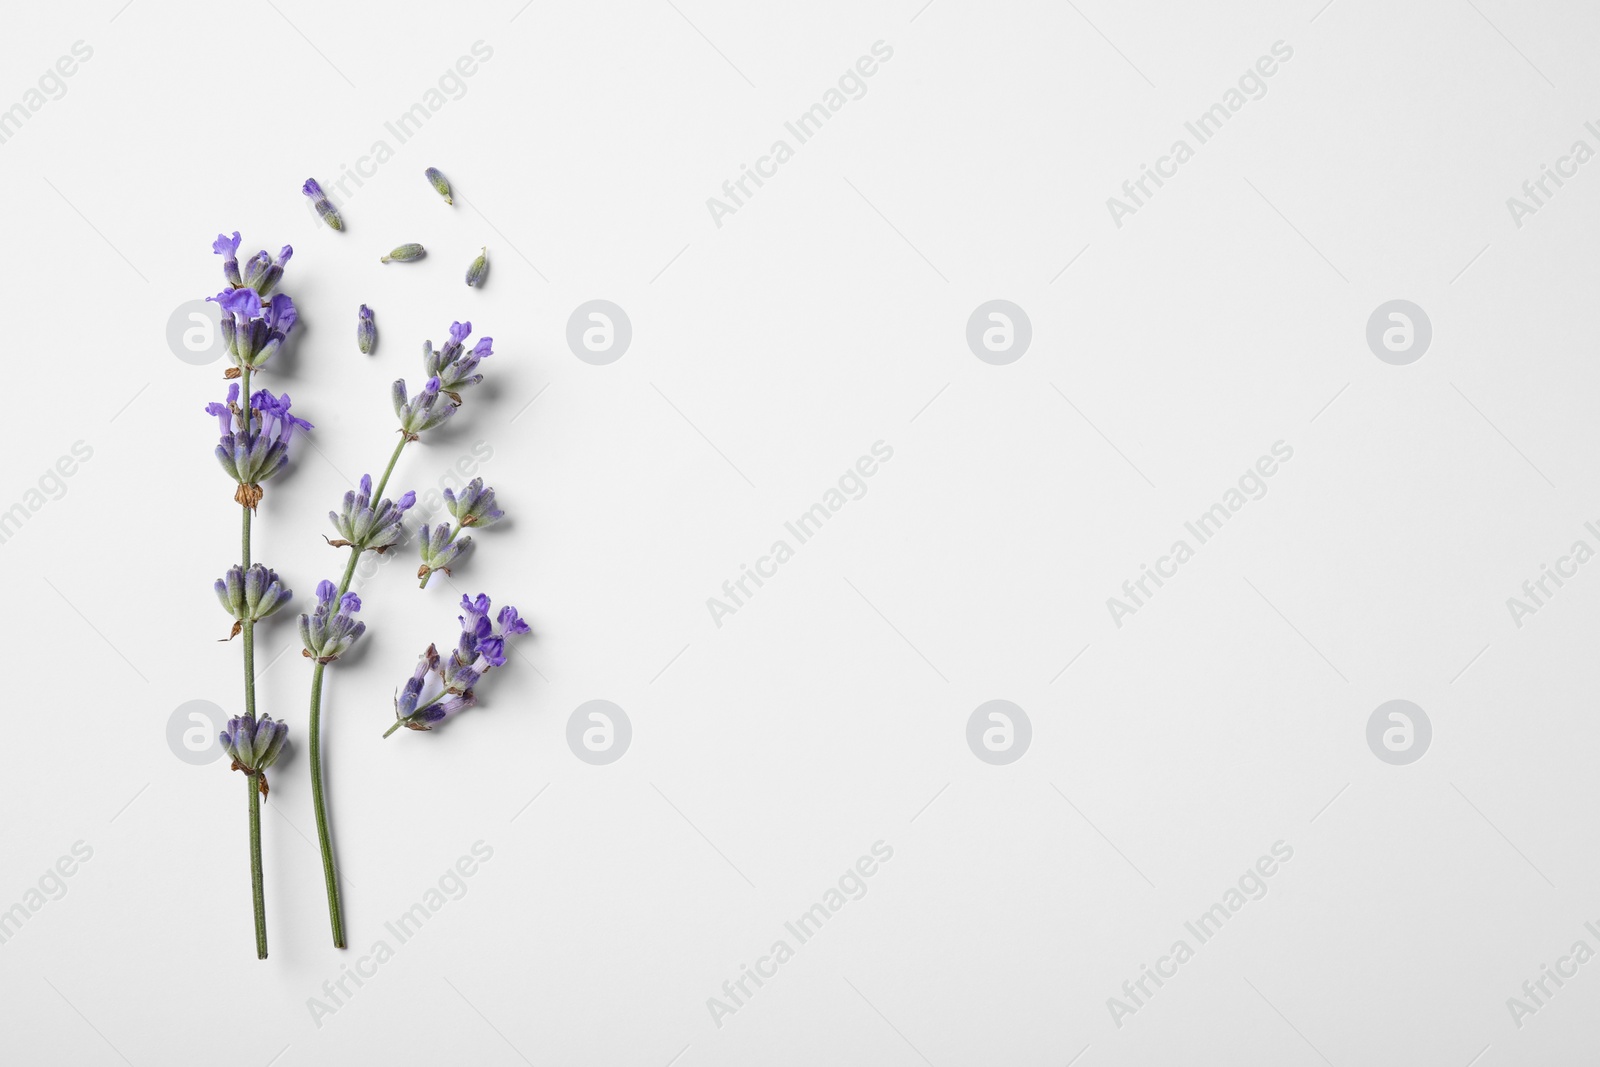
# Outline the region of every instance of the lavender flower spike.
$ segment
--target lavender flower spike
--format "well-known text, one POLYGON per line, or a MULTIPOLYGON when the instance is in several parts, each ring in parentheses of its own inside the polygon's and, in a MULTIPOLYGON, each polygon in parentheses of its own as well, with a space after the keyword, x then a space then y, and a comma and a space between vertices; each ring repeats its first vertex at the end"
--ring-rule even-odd
POLYGON ((451 565, 473 544, 471 536, 455 536, 459 531, 448 523, 442 522, 434 526, 424 525, 419 529, 419 543, 422 562, 417 574, 424 588, 433 571, 451 574, 451 565))
POLYGON ((494 488, 485 486, 481 477, 473 479, 463 490, 458 498, 448 487, 443 492, 447 509, 459 522, 462 527, 488 528, 503 518, 505 513, 496 506, 494 488))
POLYGON ((260 777, 260 792, 264 797, 269 792, 264 771, 276 762, 287 740, 288 727, 285 723, 275 722, 270 715, 264 715, 258 722, 246 716, 232 718, 218 736, 223 748, 232 761, 231 769, 260 777))
POLYGON ((342 218, 337 210, 329 200, 316 180, 308 177, 302 188, 303 194, 310 198, 316 211, 325 223, 336 231, 342 231, 344 227, 342 218))
POLYGON ((405 382, 399 379, 392 385, 391 394, 395 411, 400 420, 401 431, 410 440, 415 440, 420 433, 439 426, 455 413, 456 408, 450 404, 439 405, 438 401, 441 394, 441 382, 437 376, 429 379, 423 391, 408 400, 405 382))
POLYGON ((236 564, 214 583, 214 590, 223 608, 235 621, 230 638, 238 634, 244 622, 257 622, 273 614, 292 598, 292 591, 283 584, 276 572, 260 564, 253 564, 247 569, 236 564))
POLYGON ((476 372, 481 361, 492 355, 492 337, 481 337, 469 353, 463 344, 472 332, 471 322, 455 322, 450 329, 450 340, 436 351, 429 342, 424 344, 424 367, 427 374, 440 379, 441 387, 458 406, 461 402, 460 391, 483 380, 483 375, 476 372))
POLYGON ((318 606, 311 615, 302 614, 298 622, 304 647, 303 655, 321 664, 331 663, 355 644, 365 630, 365 624, 354 619, 353 615, 361 609, 360 597, 353 593, 346 593, 335 602, 338 590, 331 581, 324 580, 317 586, 318 606))
POLYGON ((357 341, 359 351, 364 355, 370 355, 375 347, 376 335, 374 315, 367 305, 362 304, 358 313, 357 341))
POLYGON ((226 404, 214 403, 207 405, 205 413, 217 418, 223 432, 214 453, 226 473, 238 483, 234 499, 243 506, 255 509, 263 495, 261 484, 286 466, 289 459, 289 442, 295 429, 310 430, 313 424, 290 414, 290 396, 275 397, 269 390, 258 391, 249 399, 249 409, 239 408, 239 384, 234 382, 230 387, 226 404))
POLYGON ((329 517, 342 539, 328 542, 335 547, 354 547, 359 551, 370 549, 381 554, 398 542, 403 532, 402 522, 404 514, 416 503, 416 493, 407 491, 396 503, 386 498, 372 502, 372 478, 364 474, 361 478, 358 491, 346 491, 341 511, 329 512, 329 517))
POLYGON ((421 658, 415 671, 395 699, 396 721, 384 735, 388 736, 402 726, 415 730, 428 730, 452 714, 476 703, 475 688, 486 673, 507 663, 505 643, 510 636, 528 633, 530 628, 513 607, 503 607, 497 618, 498 628, 490 621, 491 600, 481 593, 475 598, 463 597, 461 604, 464 614, 459 617, 462 631, 457 647, 446 660, 441 660, 435 647, 431 645, 421 658), (437 692, 427 698, 422 695, 433 688, 432 678, 437 678, 437 692))

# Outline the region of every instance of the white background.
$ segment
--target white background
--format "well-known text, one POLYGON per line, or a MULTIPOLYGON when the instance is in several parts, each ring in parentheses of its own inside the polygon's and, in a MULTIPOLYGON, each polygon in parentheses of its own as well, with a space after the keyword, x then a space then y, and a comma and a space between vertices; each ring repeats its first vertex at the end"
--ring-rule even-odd
POLYGON ((1600 119, 1596 12, 1585 4, 1473 0, 1160 3, 735 3, 217 4, 111 0, 31 9, 0 40, 0 109, 82 40, 93 54, 0 148, 8 366, 0 505, 30 512, 0 549, 9 672, 0 909, 22 901, 76 841, 94 853, 0 948, 0 1049, 8 1063, 269 1065, 398 1062, 677 1064, 1556 1064, 1594 1049, 1600 963, 1588 963, 1519 1028, 1506 1004, 1600 920, 1594 703, 1600 564, 1586 566, 1518 628, 1505 602, 1599 520, 1594 342, 1600 164, 1590 164, 1517 227, 1505 202, 1600 119), (445 581, 418 592, 412 543, 361 586, 368 637, 329 673, 324 742, 352 948, 335 952, 327 933, 304 747, 308 675, 289 612, 261 628, 261 706, 293 731, 263 814, 271 958, 253 958, 242 777, 174 755, 166 728, 188 700, 240 710, 239 653, 209 586, 236 556, 238 511, 211 454, 222 365, 180 361, 165 339, 173 310, 222 286, 213 235, 235 229, 255 248, 296 247, 285 280, 304 327, 264 379, 318 426, 259 509, 255 557, 284 573, 302 608, 343 563, 323 514, 392 447, 391 380, 420 381, 419 343, 468 318, 497 350, 451 430, 407 451, 392 486, 435 489, 476 442, 510 519, 445 581), (535 626, 474 708, 435 733, 379 738, 417 652, 452 639, 461 591, 516 604, 535 626), (1280 440, 1294 458, 1135 615, 1115 626, 1105 603, 1280 440), (740 611, 715 626, 705 605, 880 440, 894 456, 740 611), (1119 1028, 1106 1005, 1279 840, 1295 851, 1253 900, 1119 1028), (879 840, 894 859, 720 1027, 706 1005, 879 840), (1105 204, 1280 40, 1294 56, 1120 228, 1105 204), (894 56, 720 228, 705 205, 880 40, 894 56), (479 840, 494 857, 335 1012, 325 992, 479 840), (564 339, 572 309, 599 297, 627 310, 634 341, 610 366, 580 362, 564 339), (1368 315, 1393 298, 1425 308, 1434 340, 1419 362, 1391 367, 1366 346, 1368 315), (1390 698, 1425 708, 1434 738, 1420 762, 1392 767, 1367 748, 1367 718, 1390 698), (964 339, 972 310, 997 297, 1026 309, 1034 340, 1010 366, 980 362, 964 339), (967 717, 991 698, 1022 706, 1034 733, 1023 759, 991 767, 966 746, 967 717), (581 763, 565 742, 569 715, 594 698, 625 708, 634 740, 611 766, 581 763), (345 233, 317 224, 298 188, 312 174, 331 187, 381 140, 394 154, 343 201, 345 233), (493 52, 404 145, 387 129, 479 41, 493 52), (365 358, 353 338, 358 303, 376 309, 381 344, 365 358), (94 452, 64 484, 39 478, 80 440, 94 452), (379 254, 406 240, 431 249, 419 264, 380 266, 379 254), (493 265, 481 292, 461 279, 482 244, 493 265), (421 178, 432 164, 456 185, 452 209, 421 178))

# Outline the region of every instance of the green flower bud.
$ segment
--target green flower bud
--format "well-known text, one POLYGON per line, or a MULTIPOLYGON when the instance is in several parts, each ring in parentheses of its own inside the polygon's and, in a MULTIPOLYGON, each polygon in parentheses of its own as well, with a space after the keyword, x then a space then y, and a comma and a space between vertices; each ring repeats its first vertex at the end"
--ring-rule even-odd
POLYGON ((452 191, 448 179, 436 168, 430 167, 425 171, 425 175, 431 184, 447 203, 453 205, 452 191))
POLYGON ((488 264, 486 248, 484 246, 479 255, 469 267, 466 276, 466 284, 470 287, 477 287, 481 286, 487 274, 488 264))
POLYGON ((408 243, 397 246, 387 255, 381 258, 381 262, 386 263, 391 261, 408 262, 422 258, 425 254, 425 249, 421 244, 413 243, 408 243))

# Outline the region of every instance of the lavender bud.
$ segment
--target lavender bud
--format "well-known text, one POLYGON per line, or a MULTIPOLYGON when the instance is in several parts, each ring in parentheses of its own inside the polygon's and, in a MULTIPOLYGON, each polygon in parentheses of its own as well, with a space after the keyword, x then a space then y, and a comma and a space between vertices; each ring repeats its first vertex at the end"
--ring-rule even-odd
POLYGON ((315 208, 322 219, 328 226, 336 231, 342 231, 344 227, 342 218, 337 210, 328 199, 315 179, 308 178, 302 188, 302 193, 312 200, 315 208))
POLYGON ((436 168, 430 167, 425 170, 425 176, 438 193, 444 198, 447 204, 453 205, 452 191, 447 178, 436 168))
POLYGON ((376 338, 375 322, 373 312, 364 304, 360 306, 358 317, 357 340, 360 352, 365 355, 370 355, 375 348, 376 338))
POLYGON ((387 255, 381 258, 380 262, 387 263, 392 261, 407 262, 418 260, 425 255, 425 248, 419 243, 408 243, 397 246, 387 255))
POLYGON ((261 277, 252 285, 260 295, 265 296, 271 292, 283 275, 283 269, 293 254, 292 246, 286 245, 281 249, 278 259, 266 268, 261 277))
POLYGON ((272 263, 271 257, 265 250, 261 250, 249 260, 244 269, 244 280, 246 285, 260 294, 262 290, 259 284, 267 273, 272 263))
POLYGON ((466 275, 466 284, 470 287, 480 287, 486 277, 488 266, 486 247, 484 247, 477 258, 470 265, 466 275))

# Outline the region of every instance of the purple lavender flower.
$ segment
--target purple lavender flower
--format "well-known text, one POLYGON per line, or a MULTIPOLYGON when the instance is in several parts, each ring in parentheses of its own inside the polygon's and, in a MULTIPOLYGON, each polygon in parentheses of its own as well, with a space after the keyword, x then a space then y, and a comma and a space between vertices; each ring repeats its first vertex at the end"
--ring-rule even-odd
POLYGON ((215 454, 224 471, 239 484, 234 499, 245 506, 255 508, 264 494, 260 485, 288 465, 289 442, 295 429, 309 430, 313 428, 309 422, 291 414, 288 393, 276 398, 269 390, 258 391, 249 399, 250 407, 247 411, 238 406, 240 392, 239 383, 231 383, 226 404, 214 402, 206 406, 206 412, 218 419, 222 433, 215 454))
POLYGON ((355 593, 345 593, 341 598, 332 582, 324 580, 317 587, 318 605, 311 615, 300 615, 299 626, 304 648, 303 655, 324 664, 332 662, 349 649, 365 631, 365 624, 354 619, 354 614, 361 609, 361 601, 355 593))
POLYGON ((260 564, 253 564, 248 569, 236 564, 214 583, 214 590, 222 607, 235 621, 230 637, 237 635, 245 622, 257 622, 270 616, 292 599, 292 591, 283 584, 276 572, 260 564))
POLYGON ((525 634, 531 632, 531 626, 520 617, 516 607, 508 605, 501 609, 497 619, 503 634, 508 636, 525 634))
POLYGON ((476 703, 475 688, 485 674, 507 663, 505 642, 510 636, 529 632, 529 628, 513 607, 507 606, 499 613, 499 631, 490 621, 491 601, 486 595, 480 594, 475 598, 463 596, 461 603, 463 614, 458 617, 462 630, 458 645, 448 658, 442 660, 432 644, 421 658, 414 673, 396 696, 396 722, 384 736, 403 726, 417 730, 426 730, 450 715, 476 703), (431 688, 430 678, 438 680, 438 692, 426 698, 422 695, 431 688))
POLYGON ((341 511, 330 511, 329 517, 342 540, 330 542, 338 547, 353 546, 359 551, 368 549, 382 553, 399 541, 403 531, 402 520, 405 513, 416 503, 416 493, 407 491, 396 503, 387 498, 372 502, 372 478, 363 474, 357 491, 346 491, 341 511))
MULTIPOLYGON (((282 345, 297 323, 297 314, 292 299, 284 293, 275 294, 266 303, 261 299, 266 287, 260 293, 253 287, 229 289, 207 299, 218 303, 223 312, 222 330, 233 366, 227 376, 237 378, 240 368, 258 369, 265 365, 282 345)), ((257 285, 263 281, 264 275, 257 278, 257 285)), ((281 267, 270 267, 276 270, 281 274, 281 267)))
POLYGON ((328 226, 336 231, 342 231, 344 227, 342 218, 337 210, 329 200, 316 180, 309 177, 302 186, 302 193, 309 198, 321 218, 328 226))
MULTIPOLYGON (((260 774, 276 762, 287 740, 288 727, 285 723, 275 722, 270 715, 264 715, 258 722, 246 716, 232 718, 219 736, 220 742, 232 761, 232 769, 243 771, 249 774, 260 774)), ((267 793, 264 775, 260 792, 267 793)))
POLYGON ((391 395, 395 411, 400 420, 401 430, 411 439, 416 439, 419 434, 442 424, 455 413, 456 407, 450 404, 439 405, 438 401, 441 394, 441 384, 438 376, 429 379, 422 392, 408 400, 405 382, 398 379, 392 386, 391 395))
POLYGON ((370 355, 375 348, 376 336, 374 314, 364 303, 360 308, 358 314, 357 343, 359 351, 365 355, 370 355))
POLYGON ((226 234, 219 234, 213 245, 213 252, 224 257, 224 272, 226 280, 231 287, 237 288, 243 284, 240 274, 237 252, 241 239, 240 231, 234 231, 230 239, 226 234))

